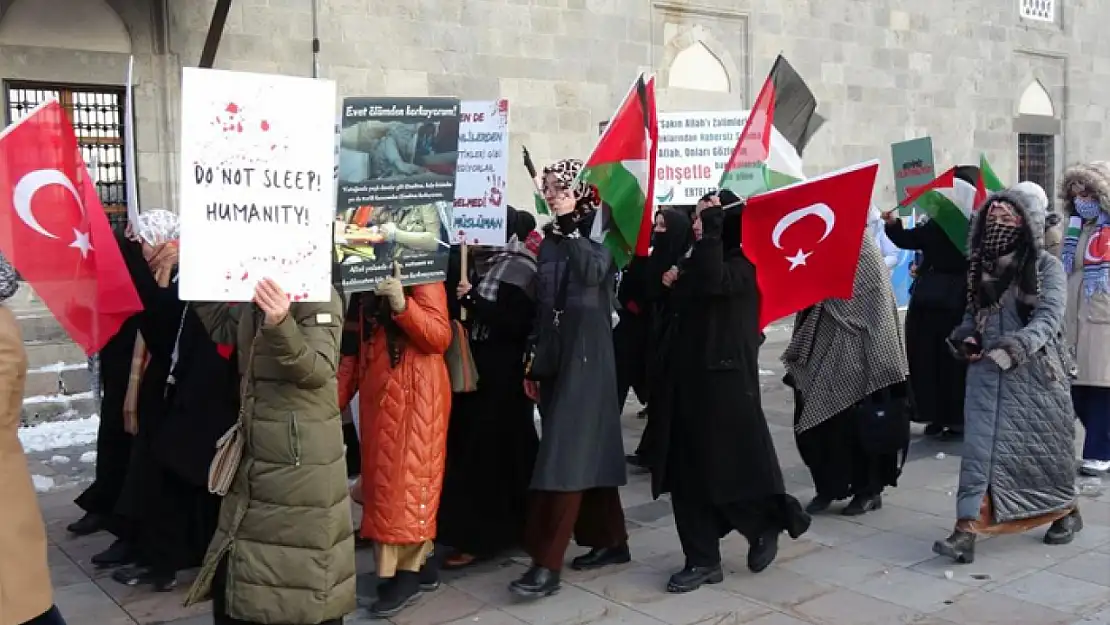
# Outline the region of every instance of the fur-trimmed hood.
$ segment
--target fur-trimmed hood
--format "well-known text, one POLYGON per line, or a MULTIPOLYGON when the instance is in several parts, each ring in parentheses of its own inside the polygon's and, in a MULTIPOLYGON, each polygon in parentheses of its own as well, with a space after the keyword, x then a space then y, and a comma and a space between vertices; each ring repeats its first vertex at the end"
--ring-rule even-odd
POLYGON ((1110 163, 1103 161, 1096 161, 1091 163, 1074 165, 1066 170, 1063 175, 1058 190, 1058 197, 1064 203, 1063 211, 1066 216, 1071 216, 1074 212, 1070 189, 1075 184, 1080 184, 1092 191, 1097 198, 1104 213, 1110 214, 1110 163))

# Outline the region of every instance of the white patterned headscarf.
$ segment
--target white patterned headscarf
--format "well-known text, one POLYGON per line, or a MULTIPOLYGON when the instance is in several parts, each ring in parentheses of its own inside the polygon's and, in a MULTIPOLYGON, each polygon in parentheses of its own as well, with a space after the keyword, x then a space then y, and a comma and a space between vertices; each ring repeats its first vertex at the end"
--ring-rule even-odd
POLYGON ((19 286, 15 269, 4 256, 0 253, 0 303, 9 299, 17 292, 19 286))

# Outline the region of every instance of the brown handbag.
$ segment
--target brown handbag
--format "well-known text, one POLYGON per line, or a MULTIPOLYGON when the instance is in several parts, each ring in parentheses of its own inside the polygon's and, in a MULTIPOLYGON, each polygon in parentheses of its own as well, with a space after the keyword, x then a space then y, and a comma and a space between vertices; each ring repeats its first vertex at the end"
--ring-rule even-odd
POLYGON ((249 382, 252 374, 254 353, 258 335, 258 331, 252 341, 247 361, 246 370, 242 375, 240 394, 240 407, 237 422, 216 442, 216 452, 210 465, 208 477, 208 488, 210 493, 223 497, 229 491, 242 459, 245 442, 243 430, 243 409, 248 391, 250 387, 249 382))
POLYGON ((452 334, 452 340, 444 356, 451 383, 452 393, 466 393, 473 392, 477 389, 478 373, 472 354, 467 329, 457 320, 451 320, 452 334))

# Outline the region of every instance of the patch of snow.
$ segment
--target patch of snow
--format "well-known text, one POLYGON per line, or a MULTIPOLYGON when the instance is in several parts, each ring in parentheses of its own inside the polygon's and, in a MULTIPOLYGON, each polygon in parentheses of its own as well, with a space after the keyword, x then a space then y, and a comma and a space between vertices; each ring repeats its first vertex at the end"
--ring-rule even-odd
POLYGON ((95 463, 97 459, 97 451, 88 451, 83 453, 80 457, 79 461, 82 463, 89 464, 95 463))
POLYGON ((775 375, 775 372, 771 370, 763 369, 759 369, 757 373, 761 376, 771 376, 775 375))
POLYGON ((947 455, 943 452, 938 452, 935 457, 936 459, 941 460, 945 459, 947 455))
POLYGON ((59 373, 67 371, 83 370, 88 368, 87 362, 79 363, 67 363, 60 361, 56 363, 28 370, 27 374, 46 373, 59 373))
POLYGON ((26 452, 42 452, 76 446, 89 445, 96 441, 99 422, 99 417, 95 414, 89 417, 63 421, 41 423, 36 425, 19 429, 18 434, 21 444, 26 452))
POLYGON ((49 462, 52 464, 67 464, 71 462, 71 460, 69 457, 61 455, 53 455, 49 462))
POLYGON ((34 488, 37 493, 42 493, 49 492, 54 486, 54 482, 53 478, 36 474, 31 476, 34 488))
POLYGON ((33 396, 29 397, 23 399, 23 406, 53 403, 60 403, 67 404, 76 401, 89 399, 93 399, 94 395, 91 390, 85 392, 68 395, 57 394, 33 396))

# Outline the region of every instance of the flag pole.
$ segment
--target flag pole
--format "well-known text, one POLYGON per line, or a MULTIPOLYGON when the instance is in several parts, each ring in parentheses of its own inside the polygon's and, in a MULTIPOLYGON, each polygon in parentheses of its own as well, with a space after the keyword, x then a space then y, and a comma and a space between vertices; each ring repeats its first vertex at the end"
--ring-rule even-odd
POLYGON ((125 171, 125 190, 126 194, 128 223, 132 229, 137 228, 139 212, 136 170, 137 162, 134 128, 134 95, 133 91, 134 77, 134 55, 129 58, 125 98, 124 127, 125 171))
POLYGON ((320 45, 318 25, 318 0, 311 0, 312 39, 312 78, 319 78, 319 59, 320 45))

